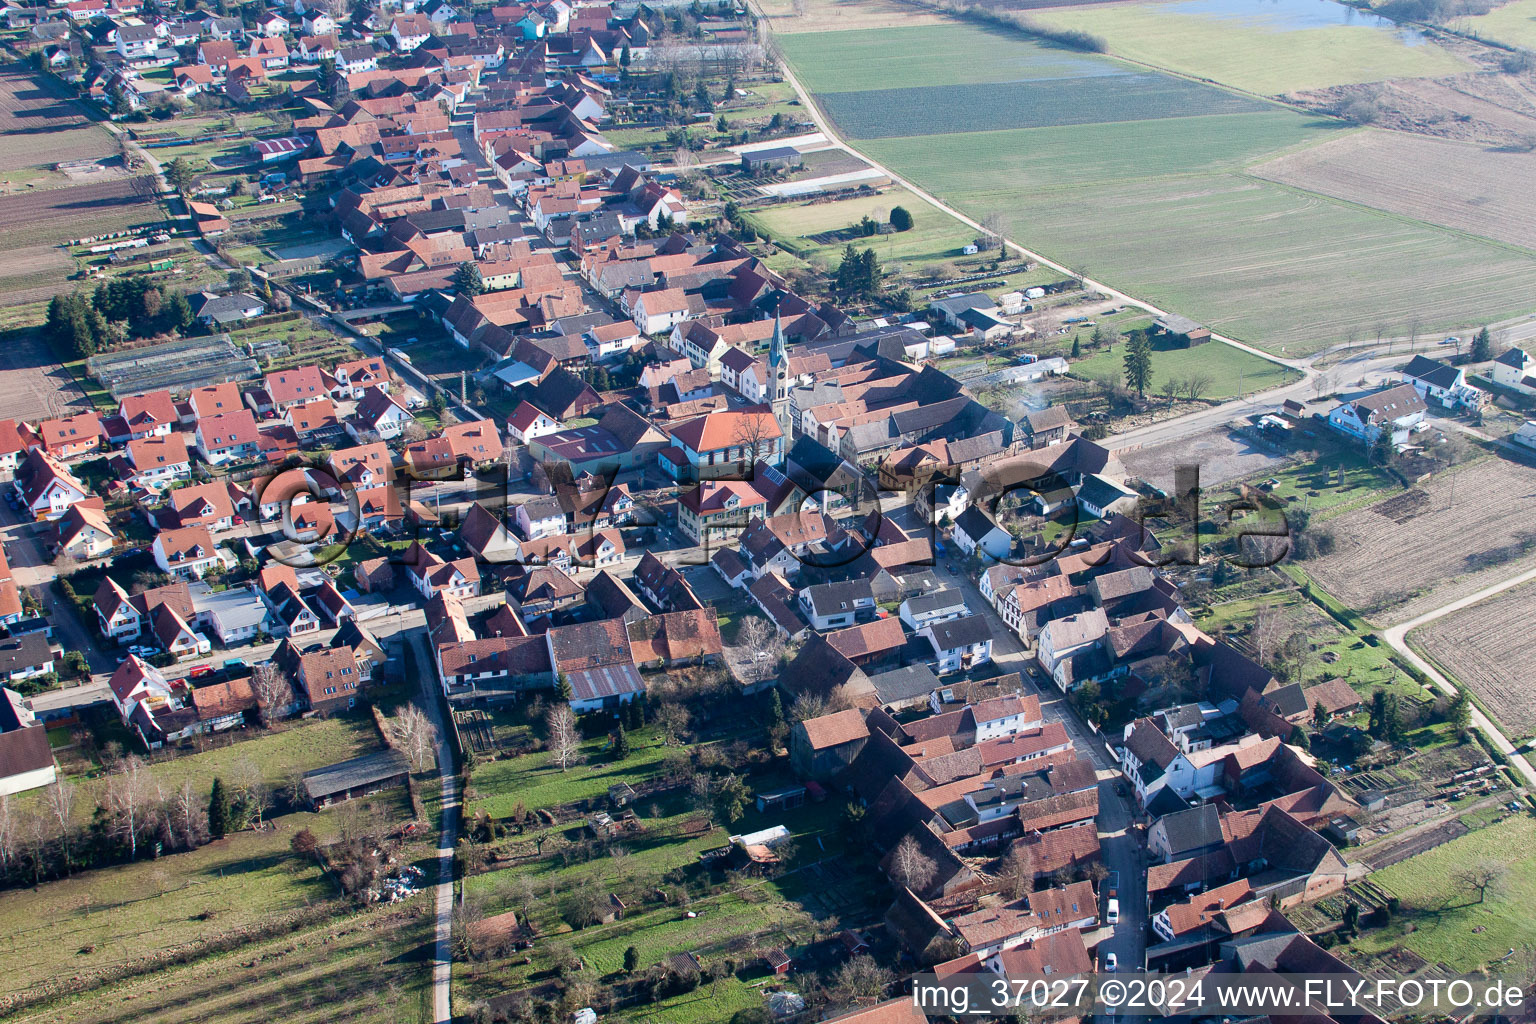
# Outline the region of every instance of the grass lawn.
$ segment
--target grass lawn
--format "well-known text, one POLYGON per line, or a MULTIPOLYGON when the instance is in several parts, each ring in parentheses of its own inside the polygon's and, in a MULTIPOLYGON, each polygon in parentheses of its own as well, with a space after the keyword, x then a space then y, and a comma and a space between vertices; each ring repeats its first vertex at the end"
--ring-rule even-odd
MULTIPOLYGON (((1401 487, 1396 479, 1379 467, 1369 464, 1363 453, 1341 445, 1319 454, 1317 460, 1293 462, 1273 471, 1266 478, 1280 481, 1268 493, 1285 504, 1286 509, 1298 508, 1310 513, 1320 521, 1376 499, 1385 491, 1401 487)), ((1233 489, 1216 492, 1216 501, 1237 497, 1237 490, 1233 489)))
POLYGON ((915 266, 951 262, 962 255, 962 248, 973 241, 977 232, 905 190, 893 187, 875 195, 862 195, 839 201, 775 206, 748 212, 747 216, 774 239, 788 241, 807 262, 826 268, 835 266, 847 241, 820 243, 807 237, 856 225, 866 215, 885 221, 894 206, 901 206, 913 215, 914 226, 908 231, 850 240, 858 249, 874 248, 886 271, 911 269, 915 266))
POLYGON ((1435 849, 1371 874, 1371 881, 1402 898, 1402 911, 1387 928, 1365 932, 1354 945, 1374 953, 1399 945, 1408 948, 1433 963, 1443 963, 1461 973, 1481 970, 1513 948, 1526 948, 1536 941, 1536 918, 1528 912, 1536 898, 1536 821, 1523 814, 1453 840, 1435 849), (1455 883, 1456 872, 1487 861, 1505 868, 1500 891, 1491 893, 1479 904, 1476 893, 1462 890, 1455 883))
MULTIPOLYGON (((96 870, 26 890, 12 890, 0 904, 0 922, 8 943, 5 991, 21 991, 55 976, 134 961, 174 945, 204 941, 337 896, 338 889, 312 861, 296 859, 288 849, 291 836, 305 826, 325 837, 334 834, 334 818, 329 813, 284 815, 278 828, 237 834, 194 851, 96 870)), ((399 821, 399 805, 387 797, 374 799, 375 807, 389 806, 399 821)))
POLYGON ((622 762, 612 761, 605 752, 606 738, 587 739, 581 746, 587 760, 562 772, 547 750, 477 765, 474 770, 472 785, 480 797, 471 804, 470 815, 484 810, 495 817, 506 817, 519 802, 529 811, 558 806, 606 794, 609 787, 621 781, 633 784, 648 778, 657 771, 668 753, 678 749, 664 746, 654 728, 630 734, 631 755, 622 762))
POLYGON ((1475 16, 1460 16, 1452 19, 1447 25, 1454 30, 1529 50, 1536 50, 1536 0, 1515 0, 1513 2, 1496 6, 1486 14, 1475 16))
POLYGON ((185 966, 172 968, 112 988, 110 995, 78 1000, 52 1009, 50 1019, 69 1024, 263 1024, 275 1020, 305 1024, 420 1024, 432 1021, 430 994, 432 919, 428 897, 422 896, 402 906, 378 907, 185 966))
MULTIPOLYGON (((1298 379, 1298 372, 1223 343, 1210 342, 1193 348, 1155 348, 1153 354, 1153 373, 1150 391, 1157 392, 1170 378, 1184 378, 1196 372, 1208 375, 1212 382, 1205 398, 1224 399, 1271 388, 1298 379)), ((1122 343, 1113 350, 1102 350, 1071 365, 1072 373, 1092 380, 1111 375, 1118 378, 1123 376, 1125 347, 1122 343)))
MULTIPOLYGON (((267 733, 249 730, 246 738, 192 755, 170 756, 147 765, 154 781, 168 793, 180 787, 188 779, 200 791, 207 791, 215 776, 222 776, 227 785, 237 777, 247 761, 256 765, 270 788, 282 788, 298 773, 380 749, 375 727, 368 715, 360 713, 294 722, 267 733)), ((70 779, 77 787, 77 803, 87 815, 108 782, 100 770, 70 779)))
POLYGON ((1407 44, 1394 29, 1365 24, 1301 25, 1288 21, 1282 5, 1254 4, 1251 16, 1233 18, 1225 7, 1209 14, 1184 9, 1193 5, 1155 3, 1119 3, 1088 6, 1049 8, 1030 14, 1046 25, 1087 31, 1105 39, 1113 53, 1142 63, 1268 95, 1390 78, 1447 75, 1469 69, 1463 61, 1433 43, 1407 44))

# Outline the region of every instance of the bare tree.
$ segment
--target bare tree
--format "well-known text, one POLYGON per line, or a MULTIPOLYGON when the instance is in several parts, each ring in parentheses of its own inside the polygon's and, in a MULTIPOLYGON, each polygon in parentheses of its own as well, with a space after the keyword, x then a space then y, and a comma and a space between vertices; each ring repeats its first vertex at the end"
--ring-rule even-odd
POLYGON ((400 434, 401 439, 407 443, 414 443, 425 439, 428 435, 428 431, 420 422, 413 419, 402 426, 400 434))
POLYGON ((277 666, 267 662, 255 666, 252 673, 252 688, 257 701, 257 710, 261 724, 268 728, 280 717, 282 712, 292 701, 292 688, 286 676, 277 666))
POLYGON ((147 820, 150 815, 148 786, 142 763, 136 755, 124 757, 120 770, 111 776, 106 791, 106 805, 109 816, 111 833, 128 845, 130 860, 136 859, 139 836, 147 829, 147 820))
POLYGON ((1014 841, 1003 860, 1000 876, 1004 884, 1004 890, 1013 900, 1027 895, 1033 891, 1036 872, 1036 860, 1033 849, 1022 841, 1014 841))
POLYGON ((986 234, 989 242, 996 245, 1000 251, 1005 249, 1004 235, 1006 224, 1003 214, 999 211, 994 211, 984 216, 980 223, 983 230, 986 234))
POLYGON ((421 771, 431 767, 434 762, 436 735, 435 729, 429 717, 415 703, 408 703, 387 723, 395 744, 409 759, 414 770, 421 771))
POLYGON ((1453 882, 1460 888, 1476 893, 1478 904, 1483 903, 1490 894, 1496 894, 1502 890, 1506 873, 1504 865, 1491 861, 1482 861, 1458 871, 1453 876, 1453 882))
POLYGON ((674 700, 664 700, 658 707, 656 713, 656 722, 663 735, 664 742, 669 746, 677 743, 688 730, 690 721, 689 711, 679 702, 674 700))
POLYGON ((1313 381, 1314 396, 1321 397, 1331 393, 1337 388, 1337 371, 1333 369, 1326 369, 1318 372, 1313 381))
POLYGON ((844 963, 838 970, 832 986, 833 1000, 842 1003, 850 1003, 861 1000, 874 1000, 882 998, 895 980, 894 972, 880 964, 867 954, 861 954, 844 963))
POLYGON ((1186 398, 1192 401, 1197 401, 1212 387, 1213 379, 1209 374, 1199 371, 1193 371, 1183 379, 1183 392, 1186 398))
POLYGON ((697 156, 685 146, 679 146, 674 153, 674 165, 679 176, 685 179, 691 179, 697 175, 699 162, 697 156))
POLYGON ((1282 639, 1281 635, 1286 625, 1284 616, 1274 605, 1264 604, 1257 610, 1252 629, 1251 636, 1260 663, 1267 665, 1282 639))
POLYGON ((936 873, 937 868, 934 860, 922 852, 917 841, 909 834, 901 839, 892 852, 889 871, 893 881, 914 891, 920 893, 930 884, 936 873))
POLYGON ((34 810, 23 818, 21 832, 28 858, 32 864, 34 883, 40 883, 47 863, 48 850, 53 838, 52 820, 45 810, 34 810))
POLYGON ((563 772, 580 760, 579 737, 574 713, 567 704, 558 704, 551 707, 546 717, 547 739, 547 748, 563 772))
POLYGON ((207 837, 207 818, 205 801, 189 780, 185 780, 170 802, 170 824, 173 835, 184 849, 196 849, 207 837))
POLYGON ((811 692, 807 691, 796 696, 790 708, 789 715, 790 721, 796 724, 820 717, 828 713, 827 703, 824 698, 811 692))
POLYGON ((60 835, 61 851, 66 875, 69 870, 70 861, 69 838, 73 823, 72 814, 74 804, 75 788, 71 783, 56 780, 45 792, 45 805, 58 824, 60 835))
POLYGON ((9 794, 0 795, 0 874, 8 874, 17 851, 18 844, 17 823, 9 794))

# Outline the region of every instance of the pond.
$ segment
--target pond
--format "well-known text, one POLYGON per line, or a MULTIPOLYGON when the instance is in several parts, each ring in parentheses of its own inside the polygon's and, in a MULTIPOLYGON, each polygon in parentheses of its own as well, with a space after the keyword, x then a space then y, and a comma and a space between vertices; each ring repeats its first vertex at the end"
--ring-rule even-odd
POLYGON ((1401 26, 1392 20, 1331 0, 1176 0, 1166 7, 1176 13, 1226 18, 1258 19, 1268 28, 1277 31, 1295 31, 1342 26, 1363 26, 1391 30, 1405 45, 1418 45, 1429 41, 1421 31, 1401 26))

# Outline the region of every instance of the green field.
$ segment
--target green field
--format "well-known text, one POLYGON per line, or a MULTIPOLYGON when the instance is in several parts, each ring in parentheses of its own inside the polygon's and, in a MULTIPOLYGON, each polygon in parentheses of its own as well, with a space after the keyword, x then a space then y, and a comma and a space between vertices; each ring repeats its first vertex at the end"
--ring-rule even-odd
POLYGON ((901 206, 913 215, 913 227, 908 231, 852 240, 857 248, 873 247, 887 270, 951 260, 960 255, 963 247, 973 241, 978 232, 903 189, 893 188, 876 195, 863 195, 830 202, 778 205, 749 212, 752 221, 774 239, 788 240, 805 260, 828 268, 835 265, 846 242, 813 240, 808 237, 857 225, 864 215, 886 220, 892 207, 901 206))
POLYGON ((1483 39, 1487 39, 1530 50, 1536 50, 1536 0, 1514 0, 1479 16, 1463 16, 1452 19, 1448 27, 1483 39))
POLYGON ((336 887, 313 862, 295 859, 287 848, 293 832, 305 826, 329 835, 324 814, 291 814, 283 817, 283 829, 240 833, 193 851, 83 873, 29 890, 11 890, 0 903, 0 925, 4 926, 6 958, 11 965, 4 987, 7 992, 23 991, 63 973, 96 970, 139 960, 172 945, 207 940, 337 896, 336 887))
POLYGON ((1334 122, 1302 117, 1271 105, 1259 113, 1228 114, 967 133, 953 141, 971 156, 967 166, 984 166, 986 174, 968 176, 955 172, 955 148, 918 137, 861 140, 858 147, 883 164, 898 163, 900 172, 920 182, 933 182, 939 196, 947 201, 951 190, 981 191, 988 186, 996 190, 1000 206, 1019 186, 1042 189, 1197 172, 1219 167, 1239 167, 1293 147, 1309 145, 1335 137, 1346 129, 1334 122))
POLYGON ((849 140, 1101 123, 1141 121, 1235 113, 1256 113, 1270 110, 1269 104, 1229 92, 1157 73, 1124 74, 1119 73, 1066 78, 825 93, 817 96, 824 110, 849 140))
MULTIPOLYGON (((1285 151, 1326 141, 1348 127, 1153 73, 1126 74, 1132 66, 1111 58, 1074 54, 965 24, 800 34, 781 39, 784 52, 832 117, 853 135, 909 134, 858 141, 873 158, 976 220, 1001 213, 1010 238, 1074 269, 1267 351, 1296 357, 1356 336, 1466 329, 1536 308, 1536 261, 1529 253, 1246 176, 1244 168, 1285 151), (1044 99, 1061 90, 1081 103, 1000 102, 999 89, 1044 99), (894 81, 931 88, 879 91, 894 81), (1060 122, 1045 127, 1004 127, 1048 120, 1060 122), (968 130, 989 120, 995 130, 968 130)), ((792 224, 790 211, 775 211, 782 233, 802 235, 817 229, 792 224)), ((1211 19, 1241 34, 1242 19, 1211 19)), ((1346 39, 1354 26, 1333 26, 1346 39)))
POLYGON ((1509 949, 1527 949, 1536 943, 1536 919, 1528 911, 1536 897, 1536 821, 1523 813, 1498 824, 1468 834, 1425 853, 1371 874, 1371 881, 1402 898, 1403 910, 1389 927, 1366 932, 1355 945, 1375 952, 1400 944, 1432 962, 1444 963, 1457 972, 1477 971, 1504 956, 1509 949), (1501 885, 1482 902, 1455 884, 1456 872, 1486 861, 1504 868, 1501 885))
POLYGON ((1257 5, 1249 18, 1182 11, 1183 4, 1148 2, 1046 8, 1030 14, 1044 25, 1087 31, 1106 40, 1112 53, 1148 65, 1266 95, 1391 78, 1441 76, 1469 70, 1468 64, 1431 42, 1408 46, 1391 30, 1363 24, 1336 24, 1323 27, 1300 27, 1264 13, 1270 5, 1257 5))
MULTIPOLYGON (((1225 399, 1266 389, 1293 381, 1299 377, 1298 372, 1223 343, 1212 342, 1191 348, 1155 348, 1153 355, 1153 371, 1149 397, 1160 389, 1163 383, 1171 378, 1185 378, 1196 371, 1211 377, 1211 386, 1203 397, 1211 399, 1225 399)), ((1125 350, 1123 344, 1112 351, 1103 350, 1072 364, 1072 373, 1091 379, 1099 379, 1105 376, 1123 377, 1123 359, 1125 350)))
POLYGON ((1099 58, 1034 43, 1020 37, 1003 38, 975 25, 957 22, 934 26, 802 33, 780 36, 776 40, 804 87, 814 93, 886 89, 895 81, 908 87, 1007 82, 1031 79, 1072 79, 1121 73, 1124 66, 1099 58))

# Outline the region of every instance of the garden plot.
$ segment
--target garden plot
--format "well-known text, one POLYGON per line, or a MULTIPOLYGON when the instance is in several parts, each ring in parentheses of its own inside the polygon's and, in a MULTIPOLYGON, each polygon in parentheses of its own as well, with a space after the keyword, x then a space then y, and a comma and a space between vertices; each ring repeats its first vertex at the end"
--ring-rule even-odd
POLYGON ((1501 459, 1486 459, 1328 521, 1337 546, 1333 554, 1307 564, 1307 570, 1319 584, 1341 602, 1384 624, 1405 621, 1523 571, 1531 565, 1536 551, 1536 523, 1531 519, 1532 496, 1536 489, 1536 469, 1501 459))

